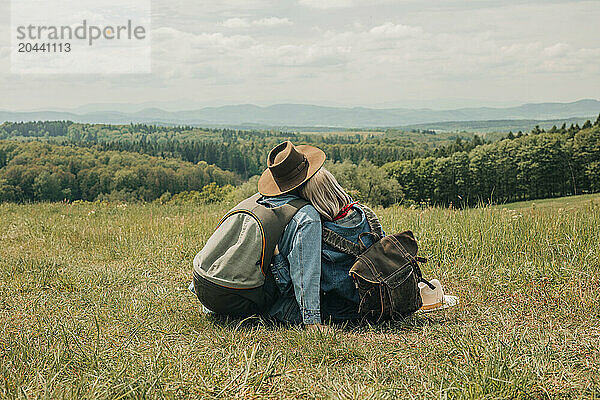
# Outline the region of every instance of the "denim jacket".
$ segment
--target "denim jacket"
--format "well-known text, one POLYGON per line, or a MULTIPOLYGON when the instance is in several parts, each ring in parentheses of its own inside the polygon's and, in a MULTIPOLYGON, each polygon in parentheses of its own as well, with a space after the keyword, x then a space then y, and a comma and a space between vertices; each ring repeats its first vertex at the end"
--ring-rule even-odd
MULTIPOLYGON (((324 319, 331 319, 335 321, 353 320, 359 318, 358 310, 359 296, 353 280, 349 275, 349 271, 355 261, 355 256, 342 253, 332 248, 326 244, 322 244, 321 301, 321 308, 324 319)), ((354 213, 334 222, 324 220, 323 225, 334 232, 355 243, 359 243, 358 237, 361 233, 369 231, 369 226, 365 214, 359 205, 353 205, 354 213)), ((373 242, 373 236, 364 234, 362 241, 368 248, 373 242)))
MULTIPOLYGON (((320 215, 313 206, 309 204, 301 208, 288 224, 278 244, 279 253, 273 257, 272 272, 281 295, 271 309, 270 314, 277 319, 283 322, 312 324, 321 322, 320 286, 321 276, 321 251, 322 229, 320 215)), ((298 197, 290 194, 273 197, 262 197, 258 203, 274 207, 283 205, 298 197)))

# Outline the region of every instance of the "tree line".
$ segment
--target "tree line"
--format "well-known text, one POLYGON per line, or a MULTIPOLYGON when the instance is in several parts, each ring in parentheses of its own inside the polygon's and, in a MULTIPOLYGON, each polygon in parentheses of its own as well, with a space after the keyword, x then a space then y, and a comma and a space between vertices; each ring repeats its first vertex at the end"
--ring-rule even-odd
MULTIPOLYGON (((255 137, 251 133, 232 130, 199 130, 186 127, 156 127, 141 125, 118 126, 77 124, 66 122, 13 124, 8 127, 21 132, 19 140, 0 141, 0 201, 92 200, 105 198, 127 200, 152 200, 188 191, 199 191, 211 183, 220 187, 237 184, 263 171, 268 151, 281 140, 289 138, 296 143, 310 143, 323 148, 328 156, 328 167, 355 198, 373 204, 388 206, 395 203, 470 206, 482 202, 504 202, 596 192, 600 191, 600 117, 592 124, 554 127, 546 131, 537 127, 529 133, 510 133, 502 140, 489 143, 474 135, 469 141, 458 137, 433 145, 427 142, 412 142, 394 133, 331 135, 326 136, 264 132, 255 137), (128 133, 120 140, 104 140, 64 139, 59 146, 51 140, 24 140, 24 132, 52 133, 55 138, 62 137, 61 132, 101 132, 105 129, 128 133)), ((255 190, 255 177, 244 186, 244 192, 255 190)), ((209 193, 221 193, 216 188, 209 193)), ((5 133, 8 124, 2 124, 5 133)))
POLYGON ((182 126, 177 127, 157 126, 141 124, 117 125, 73 123, 69 121, 5 123, 0 126, 0 139, 29 140, 42 140, 52 143, 94 148, 101 151, 109 150, 135 152, 163 158, 177 158, 194 163, 202 161, 236 173, 245 179, 262 172, 268 151, 283 140, 291 140, 295 143, 313 144, 324 150, 330 160, 337 162, 348 160, 357 164, 366 159, 379 166, 389 162, 429 156, 439 157, 458 151, 468 151, 484 142, 475 134, 472 140, 464 140, 454 135, 435 135, 428 131, 403 132, 391 129, 383 131, 352 131, 348 133, 309 133, 270 131, 244 131, 229 129, 207 129, 182 126))
POLYGON ((388 176, 396 180, 401 188, 404 201, 446 205, 473 205, 479 202, 508 202, 532 199, 565 196, 600 191, 600 116, 595 124, 586 124, 584 129, 552 129, 548 133, 541 130, 517 137, 479 146, 468 152, 457 152, 447 157, 430 157, 394 162, 383 166, 388 176))

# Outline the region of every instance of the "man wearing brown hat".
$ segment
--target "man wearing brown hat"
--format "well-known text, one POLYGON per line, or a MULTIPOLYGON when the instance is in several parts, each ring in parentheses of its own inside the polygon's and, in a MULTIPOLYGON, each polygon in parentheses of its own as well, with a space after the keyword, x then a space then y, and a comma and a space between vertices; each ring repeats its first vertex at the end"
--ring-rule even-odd
MULTIPOLYGON (((321 233, 322 229, 320 215, 312 205, 308 204, 299 209, 287 225, 278 243, 272 265, 272 272, 279 294, 269 312, 270 316, 282 322, 312 325, 321 323, 320 298, 321 258, 321 233)), ((268 166, 259 180, 258 189, 263 196, 258 202, 268 207, 278 207, 298 198, 298 189, 320 169, 325 160, 325 153, 316 147, 305 145, 294 146, 290 141, 277 145, 269 154, 267 162, 268 166)))
POLYGON ((300 188, 322 167, 326 155, 319 149, 308 145, 295 146, 288 141, 277 145, 269 154, 267 162, 268 166, 258 182, 259 192, 240 203, 225 215, 217 228, 194 259, 193 282, 190 288, 206 309, 219 314, 240 318, 256 315, 265 315, 286 323, 303 323, 312 327, 319 327, 321 322, 320 286, 321 276, 321 235, 322 229, 320 215, 312 205, 298 195, 300 188))

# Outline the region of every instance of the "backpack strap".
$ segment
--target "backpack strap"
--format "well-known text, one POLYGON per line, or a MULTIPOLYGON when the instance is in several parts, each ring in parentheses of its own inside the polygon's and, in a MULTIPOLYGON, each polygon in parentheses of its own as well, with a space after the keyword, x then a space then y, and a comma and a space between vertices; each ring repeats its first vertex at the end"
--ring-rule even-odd
POLYGON ((291 220, 298 210, 306 205, 310 204, 308 201, 301 198, 297 198, 279 207, 276 207, 275 210, 280 209, 282 217, 287 221, 286 225, 291 220))
POLYGON ((270 265, 275 248, 281 237, 286 227, 297 211, 309 203, 309 202, 301 198, 295 199, 283 205, 275 207, 267 207, 257 202, 263 196, 259 193, 257 193, 239 204, 233 210, 245 210, 249 212, 257 218, 263 230, 263 247, 264 255, 260 266, 264 273, 270 265))
MULTIPOLYGON (((275 216, 275 219, 271 222, 273 222, 279 227, 285 228, 297 212, 303 207, 311 203, 300 198, 292 200, 285 204, 280 206, 269 208, 263 208, 275 216)), ((270 230, 271 226, 265 226, 266 230, 270 230)), ((277 243, 280 238, 276 238, 277 243)), ((281 233, 283 235, 283 229, 281 233)))
POLYGON ((365 212, 365 215, 370 229, 372 233, 376 234, 380 238, 384 237, 382 227, 379 220, 374 212, 368 207, 366 205, 360 204, 361 209, 365 212))
POLYGON ((340 235, 333 231, 327 228, 323 227, 322 230, 322 241, 326 244, 335 249, 345 254, 354 255, 352 256, 358 257, 364 250, 360 245, 349 240, 340 235))
MULTIPOLYGON (((331 247, 345 254, 348 254, 357 257, 365 250, 365 247, 349 240, 329 229, 323 226, 322 241, 331 247)), ((371 209, 364 205, 360 204, 359 206, 364 213, 371 232, 377 236, 377 240, 383 237, 383 229, 376 215, 371 209)))

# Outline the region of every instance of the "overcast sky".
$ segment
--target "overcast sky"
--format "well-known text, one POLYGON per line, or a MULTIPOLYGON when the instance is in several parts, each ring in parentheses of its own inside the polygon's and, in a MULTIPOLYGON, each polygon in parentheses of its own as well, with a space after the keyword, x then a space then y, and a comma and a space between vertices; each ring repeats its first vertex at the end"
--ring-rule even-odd
POLYGON ((11 110, 74 107, 90 103, 144 103, 170 109, 188 109, 205 106, 247 103, 263 105, 287 102, 345 106, 454 108, 465 106, 497 106, 550 101, 568 102, 584 98, 600 98, 600 1, 456 0, 222 0, 154 0, 152 14, 153 61, 151 74, 129 75, 10 75, 9 26, 8 0, 0 1, 0 109, 11 110))

